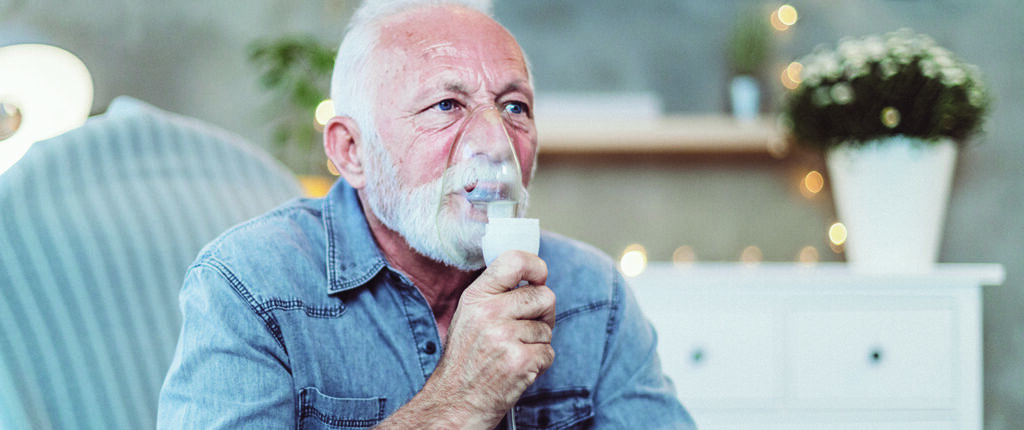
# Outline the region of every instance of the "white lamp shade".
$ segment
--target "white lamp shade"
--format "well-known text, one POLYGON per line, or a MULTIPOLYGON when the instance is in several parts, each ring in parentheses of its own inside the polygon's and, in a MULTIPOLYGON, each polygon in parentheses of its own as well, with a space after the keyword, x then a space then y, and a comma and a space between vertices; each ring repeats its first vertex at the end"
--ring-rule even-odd
POLYGON ((82 61, 69 52, 53 46, 38 44, 22 44, 0 47, 0 102, 16 106, 21 114, 21 122, 14 134, 0 142, 0 175, 20 159, 34 142, 58 135, 83 124, 89 114, 93 99, 93 83, 87 68, 82 61))

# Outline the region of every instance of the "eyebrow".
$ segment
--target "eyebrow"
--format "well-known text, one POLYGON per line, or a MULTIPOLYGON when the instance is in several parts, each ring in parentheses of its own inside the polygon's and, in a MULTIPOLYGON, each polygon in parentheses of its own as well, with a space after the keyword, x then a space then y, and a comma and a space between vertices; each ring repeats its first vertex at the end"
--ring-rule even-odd
MULTIPOLYGON (((533 93, 529 89, 528 85, 523 84, 526 82, 515 81, 507 84, 500 90, 494 93, 495 96, 499 96, 515 92, 523 93, 528 95, 532 98, 533 93)), ((467 97, 471 95, 471 91, 464 83, 457 81, 447 81, 442 84, 444 91, 455 93, 467 97)), ((434 92, 428 89, 422 93, 426 94, 434 92)))
POLYGON ((467 96, 470 94, 470 90, 463 83, 459 82, 449 81, 444 84, 445 91, 452 92, 467 96))
POLYGON ((530 91, 527 85, 523 85, 520 81, 516 81, 508 84, 500 91, 496 95, 502 95, 517 92, 523 93, 532 96, 532 91, 530 91))

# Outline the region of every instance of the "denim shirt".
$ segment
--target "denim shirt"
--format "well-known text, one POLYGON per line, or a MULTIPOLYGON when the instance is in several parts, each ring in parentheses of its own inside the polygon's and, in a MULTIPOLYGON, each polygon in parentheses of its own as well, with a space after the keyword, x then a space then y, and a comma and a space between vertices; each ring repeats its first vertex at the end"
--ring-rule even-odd
MULTIPOLYGON (((234 228, 206 246, 188 272, 179 299, 184 322, 173 362, 160 393, 158 428, 310 428, 351 429, 372 427, 406 403, 425 385, 443 353, 436 323, 427 301, 406 277, 390 268, 372 238, 354 190, 341 179, 324 199, 299 199, 234 228)), ((549 266, 548 286, 557 294, 556 324, 553 333, 554 363, 523 394, 514 409, 518 430, 582 428, 693 428, 692 421, 675 396, 673 384, 661 373, 653 328, 644 318, 610 258, 584 245, 545 231, 542 235, 539 255, 549 266)))

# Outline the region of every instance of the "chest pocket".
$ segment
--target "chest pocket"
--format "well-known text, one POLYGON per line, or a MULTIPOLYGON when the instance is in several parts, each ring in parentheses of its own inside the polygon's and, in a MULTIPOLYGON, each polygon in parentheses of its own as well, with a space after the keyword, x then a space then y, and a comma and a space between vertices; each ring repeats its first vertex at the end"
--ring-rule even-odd
POLYGON ((533 393, 523 397, 517 403, 515 409, 516 428, 520 430, 557 430, 582 428, 586 421, 593 417, 593 404, 587 388, 571 388, 573 389, 544 391, 533 393))
POLYGON ((300 391, 299 398, 298 429, 327 429, 338 430, 361 429, 372 427, 385 418, 386 398, 339 398, 328 396, 320 392, 317 388, 309 387, 300 391))

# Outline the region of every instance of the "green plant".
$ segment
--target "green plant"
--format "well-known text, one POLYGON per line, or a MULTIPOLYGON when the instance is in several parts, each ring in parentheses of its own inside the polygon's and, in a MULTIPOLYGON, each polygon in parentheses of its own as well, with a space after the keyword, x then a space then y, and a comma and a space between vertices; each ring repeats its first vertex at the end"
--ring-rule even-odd
POLYGON ((876 35, 841 40, 834 51, 821 46, 798 62, 803 64, 800 86, 787 95, 784 108, 784 119, 797 142, 806 146, 823 149, 846 142, 860 143, 892 135, 902 135, 930 140, 948 137, 960 143, 978 131, 989 108, 991 97, 983 83, 977 67, 959 60, 949 51, 937 45, 932 38, 904 29, 882 36, 876 35))
POLYGON ((337 46, 324 44, 310 36, 286 36, 281 38, 257 40, 250 44, 248 51, 248 60, 260 70, 259 84, 262 88, 270 91, 274 100, 268 108, 274 124, 273 143, 275 156, 294 170, 301 173, 324 173, 326 163, 324 155, 317 147, 319 132, 314 125, 314 113, 318 104, 328 97, 330 79, 337 46))
POLYGON ((735 74, 748 75, 757 75, 769 55, 771 36, 771 31, 767 20, 759 8, 749 8, 739 13, 733 27, 728 46, 728 57, 731 68, 735 74))

